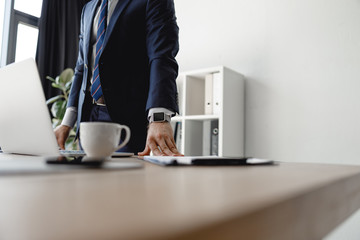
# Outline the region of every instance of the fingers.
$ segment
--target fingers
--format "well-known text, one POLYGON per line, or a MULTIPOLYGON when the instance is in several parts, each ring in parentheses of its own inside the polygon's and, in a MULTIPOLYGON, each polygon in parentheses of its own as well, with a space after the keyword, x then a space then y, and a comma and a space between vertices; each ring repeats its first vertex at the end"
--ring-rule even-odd
POLYGON ((171 152, 172 156, 182 156, 184 155, 180 153, 177 148, 175 142, 173 138, 167 138, 166 141, 168 147, 170 152, 171 152))
POLYGON ((148 140, 145 148, 143 152, 138 152, 138 155, 141 156, 150 155, 151 151, 153 152, 153 155, 158 156, 164 155, 162 153, 157 146, 157 144, 156 144, 152 141, 150 141, 148 140))
POLYGON ((172 138, 168 137, 165 137, 159 144, 160 150, 161 150, 163 154, 170 156, 181 155, 178 151, 176 146, 175 143, 172 138))
POLYGON ((62 134, 56 134, 56 136, 57 142, 60 148, 60 149, 65 150, 65 142, 66 140, 62 134))
POLYGON ((143 152, 138 153, 139 156, 149 155, 152 150, 153 155, 158 156, 183 156, 177 149, 173 136, 171 125, 168 123, 151 123, 149 126, 148 135, 147 139, 146 146, 143 152))
POLYGON ((149 155, 152 150, 153 155, 158 156, 162 155, 161 151, 160 151, 156 142, 154 138, 150 136, 149 136, 147 140, 145 150, 143 152, 139 153, 140 156, 149 155))
POLYGON ((182 154, 178 152, 178 151, 174 142, 170 137, 163 137, 156 139, 152 137, 149 137, 147 141, 146 147, 144 151, 140 153, 137 154, 141 156, 142 156, 151 154, 150 153, 151 150, 155 156, 181 156, 182 154))
POLYGON ((59 146, 63 151, 65 148, 65 144, 67 137, 68 139, 69 133, 71 128, 66 126, 60 126, 55 129, 55 135, 59 146))
POLYGON ((151 150, 148 146, 147 144, 143 152, 138 152, 138 155, 141 156, 150 155, 151 150))
POLYGON ((158 147, 159 146, 155 143, 157 142, 152 142, 150 143, 149 144, 151 149, 153 153, 153 155, 158 156, 164 156, 166 155, 162 153, 158 147))
POLYGON ((58 144, 60 148, 60 149, 65 150, 65 141, 62 139, 58 139, 58 144))

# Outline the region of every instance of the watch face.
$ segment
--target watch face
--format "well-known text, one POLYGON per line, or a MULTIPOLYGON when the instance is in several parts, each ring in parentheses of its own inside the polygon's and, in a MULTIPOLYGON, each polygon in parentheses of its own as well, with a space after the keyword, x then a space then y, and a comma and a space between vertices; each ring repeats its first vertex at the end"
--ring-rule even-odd
POLYGON ((165 114, 163 113, 154 113, 153 116, 153 120, 156 122, 161 121, 165 121, 165 114))

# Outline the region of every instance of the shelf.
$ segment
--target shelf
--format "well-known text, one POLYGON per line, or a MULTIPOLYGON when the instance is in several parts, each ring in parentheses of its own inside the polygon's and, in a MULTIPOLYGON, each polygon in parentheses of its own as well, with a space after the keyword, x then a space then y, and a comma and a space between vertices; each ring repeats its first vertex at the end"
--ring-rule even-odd
POLYGON ((219 119, 219 116, 215 115, 191 115, 189 116, 178 116, 172 117, 172 121, 176 121, 189 120, 197 120, 201 121, 206 120, 214 120, 219 119))
POLYGON ((245 85, 245 79, 243 75, 223 66, 216 67, 181 73, 176 81, 178 90, 179 115, 172 118, 171 124, 173 128, 177 146, 182 153, 186 155, 209 155, 230 156, 244 156, 244 125, 245 99, 244 95, 245 85))

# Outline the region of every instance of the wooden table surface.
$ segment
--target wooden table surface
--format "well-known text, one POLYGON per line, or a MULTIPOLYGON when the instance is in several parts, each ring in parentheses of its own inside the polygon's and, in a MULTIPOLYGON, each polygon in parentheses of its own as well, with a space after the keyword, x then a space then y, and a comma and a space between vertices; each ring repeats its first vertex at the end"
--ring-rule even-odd
MULTIPOLYGON (((263 239, 270 240, 293 239, 319 239, 323 237, 360 207, 360 166, 352 166, 300 163, 280 163, 274 166, 230 167, 162 167, 133 158, 113 160, 123 162, 141 162, 143 168, 114 171, 96 170, 62 172, 53 174, 40 174, 0 175, 0 240, 15 239, 153 239, 263 239)), ((11 157, 0 153, 0 161, 26 158, 22 156, 11 157)), ((38 162, 44 159, 33 157, 27 157, 29 161, 38 162)))

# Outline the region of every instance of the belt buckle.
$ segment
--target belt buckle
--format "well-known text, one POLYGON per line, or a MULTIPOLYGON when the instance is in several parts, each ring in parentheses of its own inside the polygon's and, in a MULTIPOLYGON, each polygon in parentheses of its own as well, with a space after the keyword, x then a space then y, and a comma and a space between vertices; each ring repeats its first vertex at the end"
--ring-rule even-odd
POLYGON ((106 106, 106 104, 98 103, 96 102, 94 98, 92 98, 92 101, 94 105, 102 106, 106 106))

